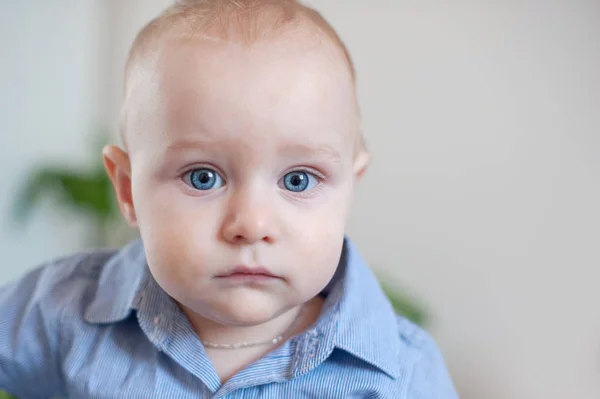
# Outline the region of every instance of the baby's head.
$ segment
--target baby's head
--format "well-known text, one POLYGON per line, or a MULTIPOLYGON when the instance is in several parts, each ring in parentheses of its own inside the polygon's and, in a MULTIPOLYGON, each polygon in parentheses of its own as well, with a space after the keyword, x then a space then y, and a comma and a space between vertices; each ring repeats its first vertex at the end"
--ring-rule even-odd
POLYGON ((332 278, 340 258, 347 216, 353 196, 355 182, 365 170, 368 158, 362 144, 352 64, 345 48, 331 27, 314 11, 290 0, 203 0, 179 2, 145 27, 135 40, 127 66, 122 131, 126 152, 112 145, 104 150, 105 165, 117 192, 121 210, 129 224, 139 229, 151 272, 160 286, 186 309, 218 323, 230 325, 253 325, 265 322, 319 294, 332 278), (263 268, 276 278, 229 276, 239 267, 263 268))

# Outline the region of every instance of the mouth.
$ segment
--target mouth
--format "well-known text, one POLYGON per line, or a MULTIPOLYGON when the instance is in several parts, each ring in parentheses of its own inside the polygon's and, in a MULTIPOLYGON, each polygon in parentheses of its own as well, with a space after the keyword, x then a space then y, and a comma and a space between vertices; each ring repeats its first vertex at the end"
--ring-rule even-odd
POLYGON ((222 274, 216 276, 217 279, 232 281, 238 281, 242 282, 246 281, 253 282, 265 282, 276 279, 280 279, 280 277, 275 275, 267 269, 262 267, 258 267, 236 266, 236 267, 222 274))

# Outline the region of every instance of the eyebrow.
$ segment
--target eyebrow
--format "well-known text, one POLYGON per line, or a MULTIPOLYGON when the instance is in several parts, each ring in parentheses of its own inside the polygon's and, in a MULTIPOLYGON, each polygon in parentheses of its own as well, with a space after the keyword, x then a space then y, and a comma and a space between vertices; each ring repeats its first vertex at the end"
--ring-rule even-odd
MULTIPOLYGON (((292 157, 302 157, 306 156, 325 157, 334 160, 340 160, 342 155, 332 146, 324 144, 299 143, 291 143, 280 146, 277 150, 280 154, 292 157)), ((167 148, 167 152, 176 152, 180 150, 197 149, 202 150, 214 146, 228 145, 231 144, 231 140, 209 139, 210 140, 195 138, 193 139, 180 139, 170 144, 167 148)))
POLYGON ((296 143, 288 144, 281 147, 280 150, 284 155, 289 156, 298 156, 315 155, 319 157, 326 157, 330 159, 337 160, 341 159, 339 152, 329 145, 321 144, 314 144, 296 143))

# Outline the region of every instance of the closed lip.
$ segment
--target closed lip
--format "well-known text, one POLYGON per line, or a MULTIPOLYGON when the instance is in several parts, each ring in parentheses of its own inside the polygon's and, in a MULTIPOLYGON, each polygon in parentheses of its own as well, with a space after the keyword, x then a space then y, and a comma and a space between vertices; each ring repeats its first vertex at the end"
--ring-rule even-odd
POLYGON ((215 277, 222 278, 242 276, 247 276, 251 277, 253 276, 257 277, 274 278, 280 278, 274 274, 267 269, 263 267, 236 266, 232 269, 224 273, 220 274, 215 277))

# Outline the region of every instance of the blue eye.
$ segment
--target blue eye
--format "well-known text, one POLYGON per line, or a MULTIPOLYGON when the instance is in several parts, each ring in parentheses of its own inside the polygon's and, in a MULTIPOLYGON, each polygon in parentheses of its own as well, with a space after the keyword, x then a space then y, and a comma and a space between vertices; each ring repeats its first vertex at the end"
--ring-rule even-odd
POLYGON ((190 171, 184 177, 184 181, 189 185, 198 190, 204 191, 209 190, 216 188, 220 188, 223 184, 223 180, 219 174, 215 171, 211 169, 207 168, 201 168, 190 171))
POLYGON ((315 176, 310 173, 302 171, 294 171, 296 172, 291 172, 285 175, 283 179, 283 185, 285 189, 294 192, 302 192, 314 188, 318 184, 318 180, 315 176))

